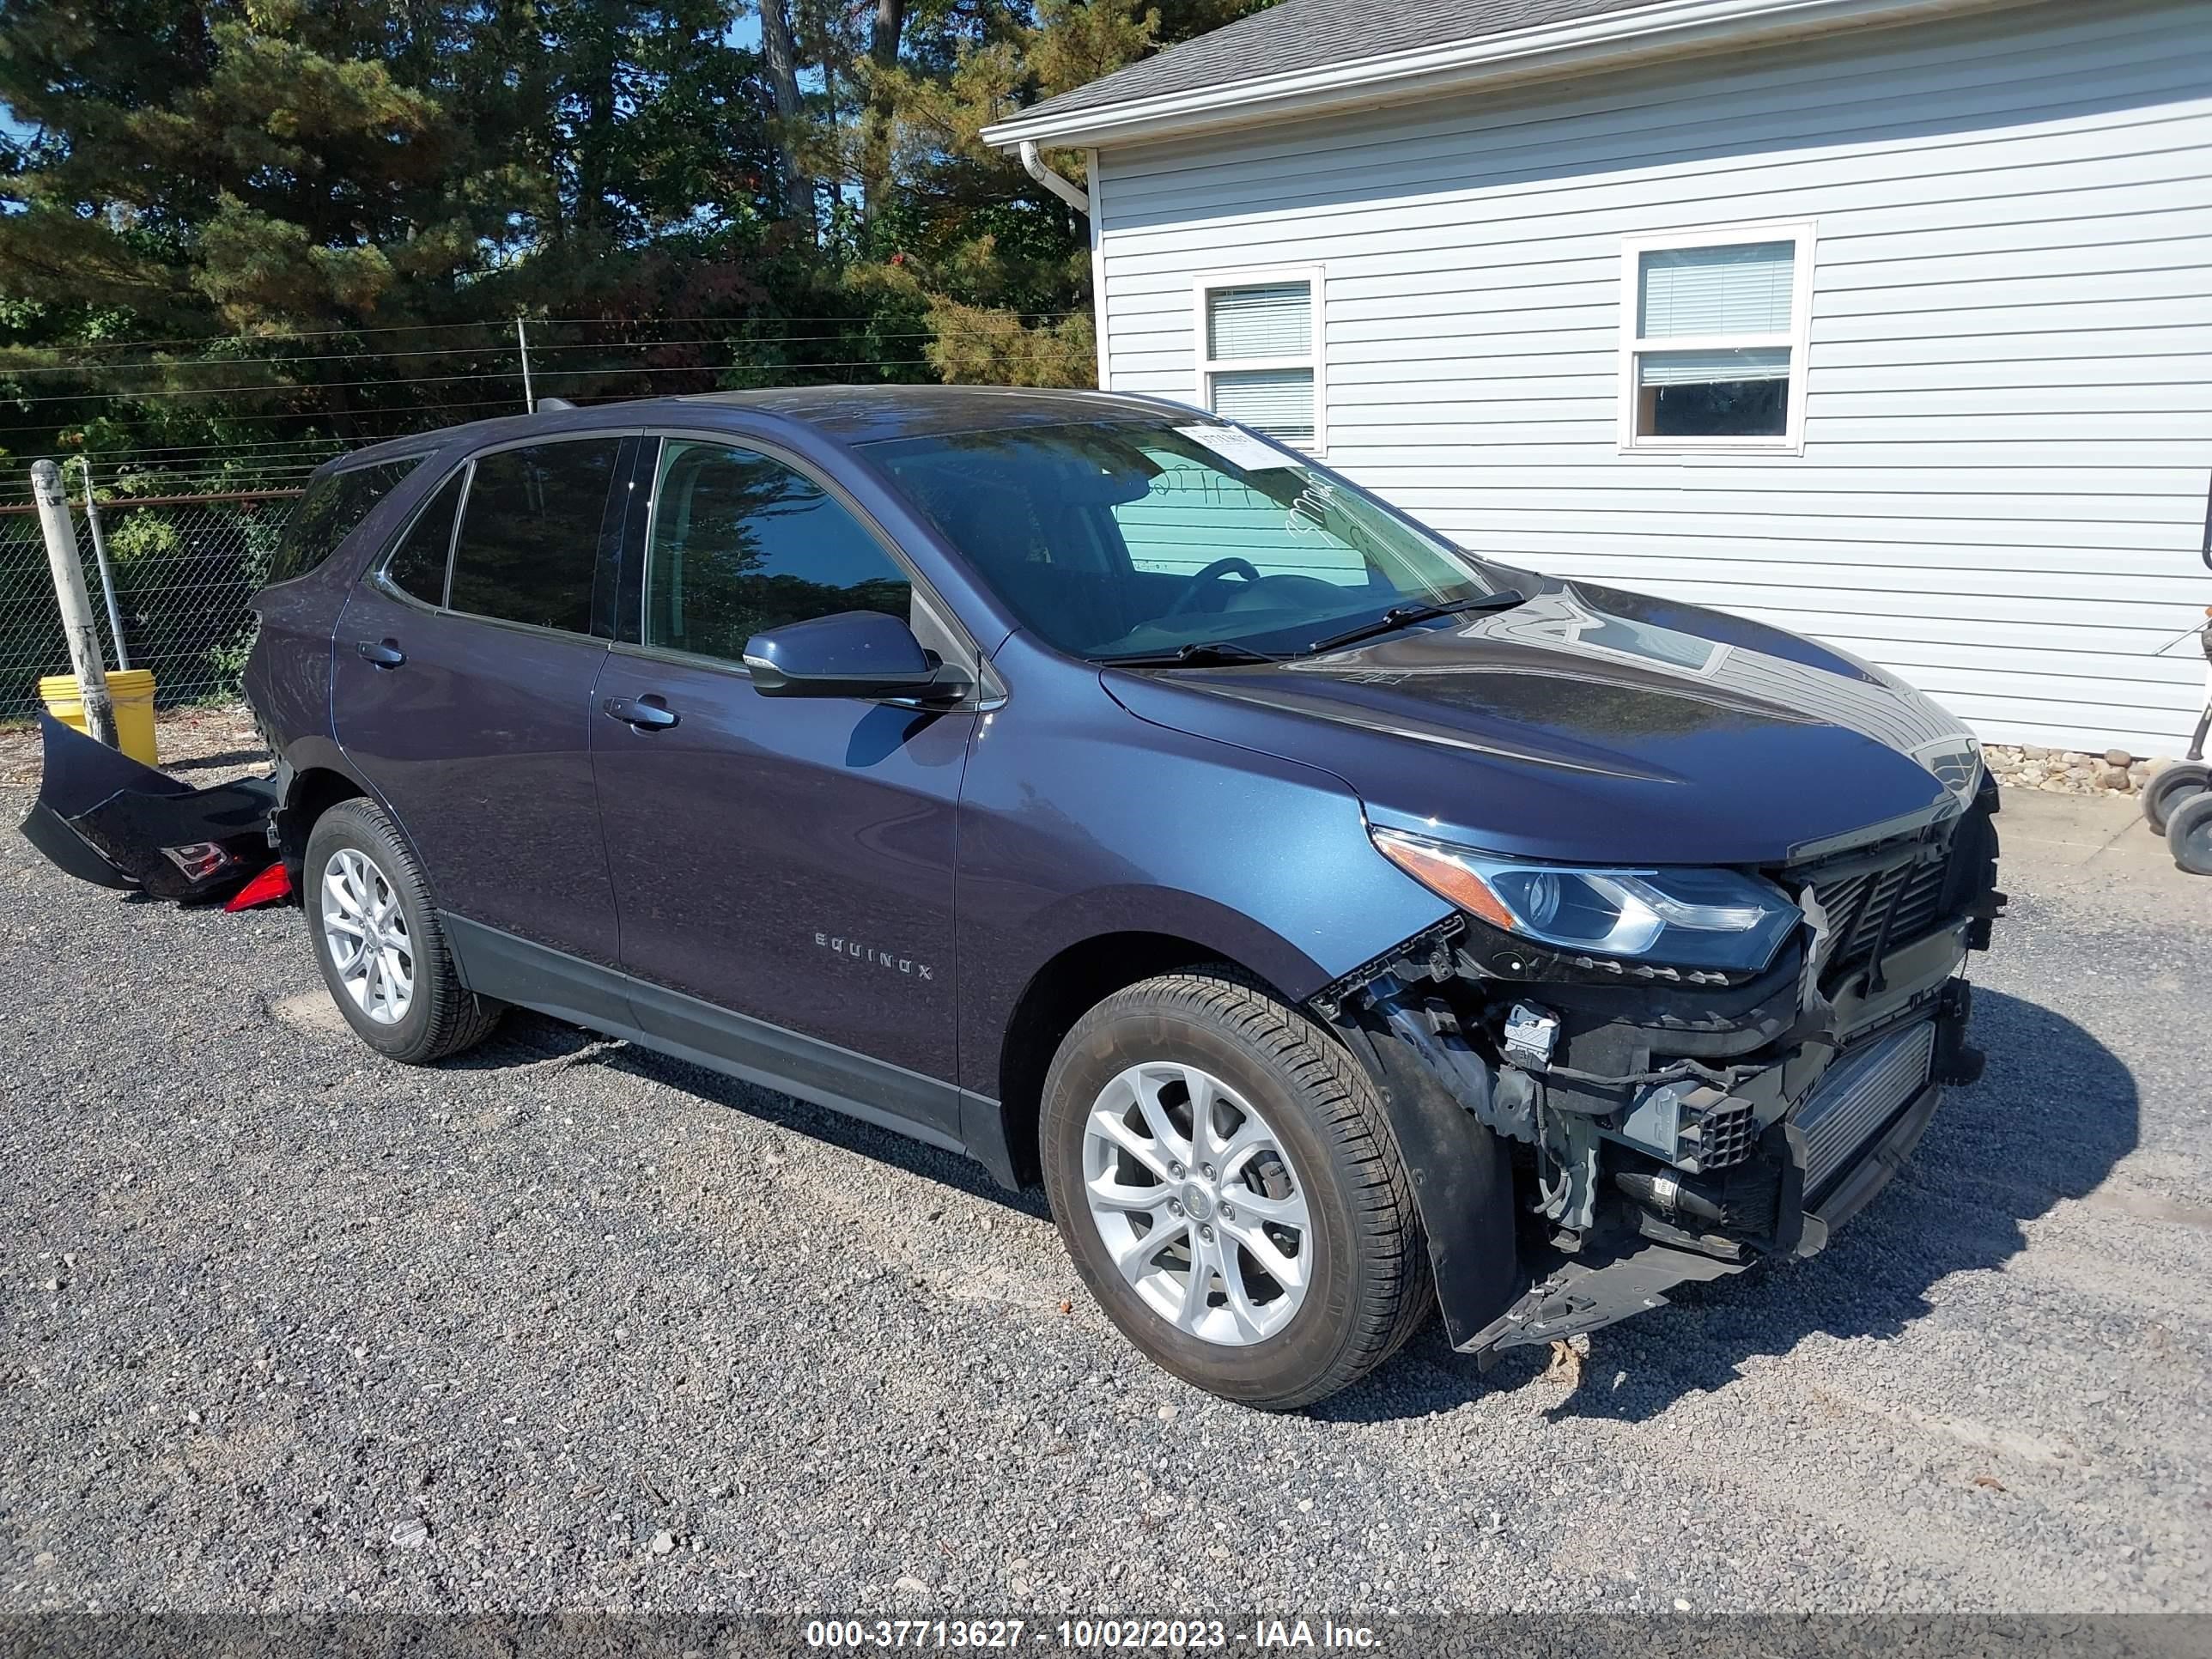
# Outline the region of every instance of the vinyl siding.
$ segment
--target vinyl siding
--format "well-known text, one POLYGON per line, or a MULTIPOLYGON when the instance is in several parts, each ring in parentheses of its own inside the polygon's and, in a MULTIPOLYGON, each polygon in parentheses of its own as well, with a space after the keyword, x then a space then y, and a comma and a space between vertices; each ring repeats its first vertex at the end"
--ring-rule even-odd
POLYGON ((1328 460, 1467 545, 1542 569, 1708 603, 1835 642, 1911 678, 1992 739, 2178 755, 2204 698, 2204 664, 2191 643, 2154 655, 2200 617, 2212 588, 2203 555, 2212 476, 2212 0, 2044 5, 1486 98, 1443 100, 1255 130, 1242 137, 1108 150, 1097 167, 1104 366, 1114 389, 1194 399, 1192 281, 1207 271, 1312 264, 1324 267, 1328 460), (1802 454, 1621 453, 1617 439, 1621 239, 1631 234, 1776 221, 1817 228, 1802 454))

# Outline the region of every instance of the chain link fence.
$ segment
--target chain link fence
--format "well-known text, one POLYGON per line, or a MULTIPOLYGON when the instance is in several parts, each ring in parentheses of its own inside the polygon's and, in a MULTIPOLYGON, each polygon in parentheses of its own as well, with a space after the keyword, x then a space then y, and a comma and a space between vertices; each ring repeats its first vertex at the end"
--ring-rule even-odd
MULTIPOLYGON (((101 500, 96 508, 122 639, 116 640, 105 603, 92 523, 82 492, 71 492, 71 514, 107 666, 152 670, 160 707, 224 699, 236 696, 252 635, 247 602, 264 580, 276 540, 299 490, 270 489, 218 494, 150 495, 101 500)), ((38 708, 37 681, 42 676, 71 672, 36 506, 0 504, 0 723, 27 719, 38 708)))

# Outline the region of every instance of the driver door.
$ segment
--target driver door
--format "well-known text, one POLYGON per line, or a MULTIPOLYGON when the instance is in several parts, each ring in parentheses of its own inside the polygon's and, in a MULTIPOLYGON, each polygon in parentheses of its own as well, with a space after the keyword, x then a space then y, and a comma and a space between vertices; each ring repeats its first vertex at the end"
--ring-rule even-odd
POLYGON ((852 699, 762 696, 742 660, 745 641, 763 629, 845 611, 877 609, 905 617, 939 654, 966 648, 951 639, 892 546, 830 482, 765 449, 671 434, 660 441, 643 554, 641 617, 612 649, 593 698, 592 755, 617 900, 623 970, 677 995, 637 1000, 645 1029, 741 1066, 821 1083, 814 1095, 890 1109, 905 1128, 957 1135, 953 913, 956 811, 974 714, 931 713, 852 699))

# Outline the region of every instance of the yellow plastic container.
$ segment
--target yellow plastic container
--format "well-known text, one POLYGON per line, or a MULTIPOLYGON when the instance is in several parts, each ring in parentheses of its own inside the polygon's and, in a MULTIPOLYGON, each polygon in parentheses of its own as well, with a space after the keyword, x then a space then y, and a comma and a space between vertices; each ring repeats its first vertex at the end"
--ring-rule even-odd
MULTIPOLYGON (((155 709, 155 678, 150 670, 110 671, 106 678, 117 726, 118 744, 122 752, 148 766, 157 766, 158 761, 155 709)), ((40 698, 55 718, 82 732, 86 728, 78 679, 72 674, 41 677, 38 687, 40 698)))

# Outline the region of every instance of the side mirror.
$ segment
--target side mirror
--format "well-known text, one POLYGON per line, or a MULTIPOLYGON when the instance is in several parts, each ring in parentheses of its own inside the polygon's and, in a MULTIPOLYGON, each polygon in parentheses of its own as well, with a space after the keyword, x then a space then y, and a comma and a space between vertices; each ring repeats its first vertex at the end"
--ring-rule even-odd
POLYGON ((939 704, 957 702, 971 686, 969 677, 926 651, 905 621, 878 611, 848 611, 788 624, 755 635, 744 646, 744 659, 757 691, 763 696, 896 700, 939 704))

